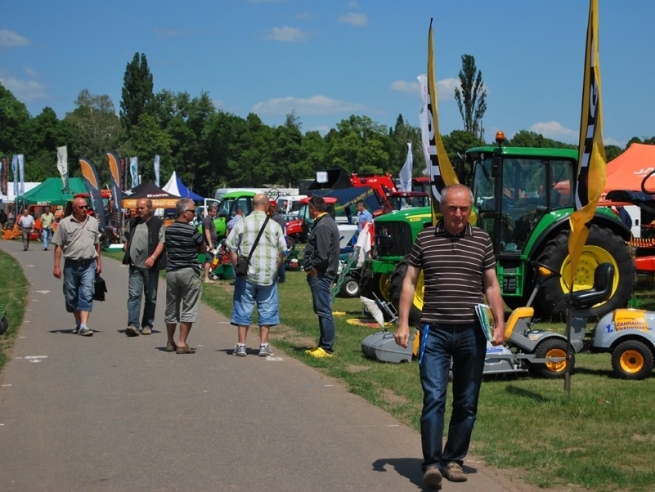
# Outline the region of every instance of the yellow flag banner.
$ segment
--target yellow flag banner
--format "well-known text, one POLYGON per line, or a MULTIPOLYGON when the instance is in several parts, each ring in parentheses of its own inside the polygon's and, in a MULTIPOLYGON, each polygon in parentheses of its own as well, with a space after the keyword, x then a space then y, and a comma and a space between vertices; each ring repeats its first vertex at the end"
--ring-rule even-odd
POLYGON ((432 197, 432 223, 436 225, 441 197, 441 190, 446 186, 458 183, 458 179, 446 152, 439 132, 437 102, 437 91, 435 79, 434 64, 432 19, 431 18, 429 31, 428 52, 428 116, 429 142, 427 146, 430 159, 430 163, 428 171, 430 178, 430 186, 432 197))
POLYGON ((573 290, 578 262, 589 233, 587 225, 594 216, 597 205, 606 183, 606 159, 602 136, 601 84, 598 39, 598 9, 597 0, 590 0, 590 6, 586 40, 581 116, 577 180, 575 194, 575 210, 569 219, 571 230, 568 245, 570 260, 570 273, 569 284, 573 290))

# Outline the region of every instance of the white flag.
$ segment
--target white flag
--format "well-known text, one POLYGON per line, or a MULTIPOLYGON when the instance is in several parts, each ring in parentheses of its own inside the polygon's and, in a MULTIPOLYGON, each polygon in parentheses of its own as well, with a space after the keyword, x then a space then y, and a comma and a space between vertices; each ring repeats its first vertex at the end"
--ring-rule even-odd
POLYGON ((62 181, 62 192, 68 195, 68 177, 67 154, 67 146, 57 147, 57 169, 59 170, 62 181))
POLYGON ((418 79, 420 83, 421 97, 421 107, 419 113, 419 119, 421 132, 422 148, 423 153, 426 165, 423 175, 429 175, 429 171, 431 164, 430 152, 429 151, 430 139, 428 107, 429 97, 428 92, 427 77, 426 73, 418 76, 418 79))
POLYGON ((138 158, 136 157, 131 157, 130 160, 130 165, 131 183, 131 188, 134 188, 140 184, 139 182, 138 165, 138 158))
POLYGON ((156 155, 154 159, 154 163, 155 183, 158 188, 160 185, 160 156, 156 155))
POLYGON ((18 157, 19 177, 20 175, 19 186, 19 195, 24 195, 24 185, 25 181, 24 172, 24 155, 19 153, 18 157))
POLYGON ((400 191, 405 191, 407 192, 412 191, 412 179, 413 165, 412 146, 411 142, 408 142, 408 152, 406 160, 404 165, 400 172, 400 191))
POLYGON ((13 186, 14 196, 19 196, 18 189, 18 156, 13 154, 12 159, 12 166, 13 182, 13 186))

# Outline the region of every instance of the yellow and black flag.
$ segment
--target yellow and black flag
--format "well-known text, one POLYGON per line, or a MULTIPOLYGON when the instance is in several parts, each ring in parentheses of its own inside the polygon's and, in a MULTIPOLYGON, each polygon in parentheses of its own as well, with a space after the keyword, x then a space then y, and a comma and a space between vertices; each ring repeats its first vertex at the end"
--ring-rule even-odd
POLYGON ((598 28, 598 9, 597 0, 590 0, 589 18, 587 30, 583 85, 577 180, 575 195, 575 210, 569 219, 571 228, 568 246, 570 258, 570 272, 569 285, 573 288, 578 261, 587 239, 589 232, 587 225, 594 216, 597 205, 606 183, 606 159, 602 136, 602 115, 598 28))
POLYGON ((444 147, 439 130, 437 104, 437 92, 434 67, 433 40, 432 20, 431 18, 429 31, 428 52, 428 69, 427 73, 428 81, 428 109, 427 113, 428 119, 428 142, 422 142, 427 148, 430 160, 428 168, 430 179, 430 186, 432 201, 432 218, 433 226, 437 221, 436 216, 439 210, 439 203, 441 200, 441 190, 446 186, 458 183, 458 179, 444 147))

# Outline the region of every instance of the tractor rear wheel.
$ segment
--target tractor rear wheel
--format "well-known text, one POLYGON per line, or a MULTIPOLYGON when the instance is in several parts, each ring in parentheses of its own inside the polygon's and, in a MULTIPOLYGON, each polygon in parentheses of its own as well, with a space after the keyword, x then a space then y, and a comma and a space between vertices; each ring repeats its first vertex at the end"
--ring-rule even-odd
MULTIPOLYGON (((398 308, 402 286, 408 267, 408 261, 405 257, 395 268, 389 279, 389 287, 388 291, 390 300, 393 305, 398 308)), ((409 316, 409 325, 418 325, 422 314, 424 293, 424 277, 423 270, 421 270, 419 276, 416 287, 414 298, 409 316)))
MULTIPOLYGON (((600 317, 619 308, 626 306, 632 292, 634 276, 634 261, 622 238, 613 234, 611 230, 591 224, 588 238, 579 259, 573 289, 575 291, 593 288, 595 270, 599 264, 608 262, 614 266, 614 277, 611 296, 608 300, 591 308, 591 317, 600 317)), ((561 278, 554 277, 544 282, 537 299, 536 312, 538 317, 551 317, 554 321, 566 319, 567 301, 570 289, 568 284, 570 276, 570 258, 568 250, 569 230, 560 233, 546 245, 538 260, 561 274, 561 278)))

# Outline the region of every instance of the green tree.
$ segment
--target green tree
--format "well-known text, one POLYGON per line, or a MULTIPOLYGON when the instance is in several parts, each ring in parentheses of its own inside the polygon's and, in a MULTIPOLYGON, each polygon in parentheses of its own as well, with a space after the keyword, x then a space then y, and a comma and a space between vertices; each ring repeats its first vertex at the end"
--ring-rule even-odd
POLYGON ((609 162, 619 156, 623 151, 619 146, 613 145, 606 145, 605 147, 606 161, 609 162))
POLYGON ((93 95, 85 88, 80 93, 75 102, 77 108, 65 116, 64 120, 70 127, 72 134, 72 141, 69 147, 69 156, 75 156, 68 171, 71 176, 79 172, 79 157, 86 157, 92 160, 98 169, 101 182, 108 183, 109 179, 109 173, 108 166, 101 163, 106 163, 106 151, 113 150, 120 152, 124 150, 125 136, 122 130, 119 118, 116 114, 114 105, 109 95, 93 95))
POLYGON ((274 143, 272 151, 272 160, 274 167, 275 183, 270 183, 288 187, 297 182, 298 178, 297 174, 301 170, 297 167, 302 160, 302 134, 300 130, 300 123, 298 118, 293 111, 292 113, 286 115, 285 124, 274 129, 274 143))
POLYGON ((393 145, 386 126, 376 124, 369 117, 351 115, 347 120, 343 120, 337 124, 336 130, 331 130, 326 137, 328 145, 327 160, 330 167, 341 167, 350 173, 380 173, 387 172, 391 167, 389 150, 393 145))
POLYGON ((412 126, 404 121, 402 115, 398 115, 394 128, 390 130, 390 135, 396 145, 397 151, 397 155, 392 157, 392 164, 397 164, 389 171, 397 175, 407 159, 408 142, 412 142, 413 176, 420 176, 425 168, 425 160, 423 155, 421 133, 420 128, 412 126))
POLYGON ((153 91, 153 77, 149 70, 146 55, 137 52, 131 62, 127 64, 124 76, 124 82, 122 90, 122 98, 120 104, 121 109, 120 114, 120 120, 127 134, 131 135, 132 127, 138 124, 141 115, 148 112, 152 103, 154 98, 153 91))
POLYGON ((526 130, 521 130, 514 135, 507 143, 508 146, 521 147, 548 148, 577 148, 577 145, 573 144, 568 144, 544 137, 544 136, 535 132, 526 130))
POLYGON ((11 155, 14 154, 24 153, 23 148, 25 132, 30 119, 30 115, 26 107, 22 102, 18 101, 10 91, 0 84, 0 154, 5 154, 9 155, 9 162, 11 162, 11 155))
POLYGON ((154 163, 155 154, 160 156, 160 186, 164 185, 173 172, 174 166, 171 158, 170 137, 166 131, 161 129, 155 117, 144 113, 140 118, 138 124, 132 128, 132 147, 139 160, 139 170, 142 177, 142 182, 150 181, 155 182, 154 163))
POLYGON ((455 97, 459 111, 464 123, 464 130, 473 134, 482 140, 484 136, 484 129, 482 125, 482 120, 487 109, 486 102, 486 91, 484 88, 481 71, 477 69, 474 56, 465 54, 461 56, 462 62, 462 68, 459 73, 461 89, 455 88, 455 97))
POLYGON ((57 176, 59 172, 56 166, 57 160, 56 147, 67 145, 72 141, 72 134, 67 123, 58 119, 57 114, 49 107, 45 107, 40 114, 30 120, 26 126, 27 138, 24 151, 28 165, 25 166, 26 180, 31 181, 41 181, 48 177, 57 176))

